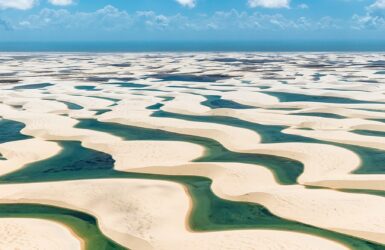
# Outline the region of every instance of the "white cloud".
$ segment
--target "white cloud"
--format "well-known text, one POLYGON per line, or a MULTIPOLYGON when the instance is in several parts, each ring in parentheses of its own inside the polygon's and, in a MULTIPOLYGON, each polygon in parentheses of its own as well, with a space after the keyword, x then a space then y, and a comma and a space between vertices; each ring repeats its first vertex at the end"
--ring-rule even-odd
POLYGON ((352 27, 353 29, 362 30, 374 30, 385 29, 385 18, 378 16, 367 14, 368 15, 363 16, 359 16, 357 15, 353 16, 353 23, 352 27))
POLYGON ((69 5, 73 3, 73 0, 48 0, 51 4, 55 5, 64 6, 69 5))
POLYGON ((299 4, 298 7, 300 9, 307 9, 310 7, 306 4, 302 3, 303 4, 299 4))
POLYGON ((377 0, 372 4, 366 7, 366 14, 361 16, 359 15, 354 15, 352 19, 353 23, 352 24, 352 28, 358 30, 384 30, 385 28, 385 16, 383 10, 385 10, 385 0, 377 0))
POLYGON ((257 7, 270 8, 289 8, 290 2, 290 0, 248 0, 248 2, 249 6, 253 8, 257 7))
POLYGON ((101 31, 122 32, 126 34, 133 34, 139 31, 149 31, 153 32, 158 30, 167 31, 171 31, 180 30, 184 32, 192 31, 196 32, 203 31, 214 31, 224 30, 244 32, 247 31, 275 32, 283 30, 312 30, 335 29, 339 28, 335 20, 327 17, 316 20, 308 19, 303 17, 296 19, 288 18, 280 14, 268 14, 241 12, 235 10, 214 12, 212 15, 199 15, 185 16, 181 14, 169 15, 164 15, 156 13, 152 11, 144 11, 129 13, 127 11, 118 9, 112 6, 107 6, 93 12, 72 12, 66 9, 44 9, 37 13, 29 16, 20 20, 16 23, 10 23, 9 26, 16 30, 34 30, 57 31, 69 32, 74 31, 78 34, 85 32, 99 33, 94 30, 101 31))
POLYGON ((0 0, 0 9, 8 9, 8 8, 24 10, 32 8, 35 5, 36 1, 37 0, 0 0))
POLYGON ((385 0, 376 0, 373 4, 368 7, 371 9, 385 9, 385 0))
POLYGON ((196 0, 176 0, 178 3, 185 7, 194 8, 196 4, 196 0))

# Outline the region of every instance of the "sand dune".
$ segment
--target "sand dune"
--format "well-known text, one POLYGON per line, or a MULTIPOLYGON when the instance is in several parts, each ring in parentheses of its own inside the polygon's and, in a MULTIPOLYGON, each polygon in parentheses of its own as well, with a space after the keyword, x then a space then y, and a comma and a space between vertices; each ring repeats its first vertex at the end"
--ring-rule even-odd
POLYGON ((161 181, 116 179, 112 180, 94 180, 8 185, 0 185, 0 198, 2 202, 15 202, 42 203, 76 209, 93 214, 99 219, 100 227, 105 234, 120 243, 130 248, 137 249, 181 249, 209 249, 235 246, 239 249, 272 249, 284 247, 290 249, 303 249, 304 245, 308 249, 348 249, 341 245, 325 239, 300 233, 279 231, 280 230, 246 230, 202 233, 193 233, 186 228, 185 221, 189 210, 190 202, 182 186, 173 183, 161 181), (101 200, 110 202, 100 202, 101 200))
POLYGON ((360 194, 361 195, 336 192, 327 190, 314 190, 301 192, 300 190, 287 188, 287 189, 270 190, 267 192, 258 192, 245 195, 244 200, 257 202, 264 205, 275 214, 286 218, 295 220, 340 232, 344 232, 359 237, 378 242, 384 244, 384 219, 383 209, 380 209, 379 205, 385 202, 383 198, 375 196, 360 194), (366 213, 367 209, 371 211, 370 215, 361 216, 366 213))
POLYGON ((67 249, 69 250, 82 249, 81 243, 72 233, 72 232, 65 227, 59 224, 45 220, 21 218, 0 218, 0 249, 12 249, 27 250, 32 249, 47 250, 58 249, 63 250, 67 249))
POLYGON ((223 125, 211 123, 197 122, 193 122, 170 118, 159 118, 150 116, 152 112, 139 109, 128 102, 115 106, 112 111, 101 116, 100 120, 104 122, 112 122, 141 127, 156 129, 161 129, 176 133, 189 134, 191 135, 205 137, 217 140, 229 149, 242 150, 246 150, 251 148, 259 142, 260 138, 258 134, 250 130, 223 125), (237 135, 237 140, 233 140, 235 135, 237 135))
POLYGON ((384 238, 385 232, 383 217, 385 218, 383 209, 379 205, 385 202, 383 198, 370 195, 352 194, 329 190, 307 189, 299 185, 284 186, 277 184, 272 175, 269 171, 260 166, 247 164, 231 163, 195 163, 178 167, 164 168, 159 167, 139 170, 141 172, 180 175, 197 175, 211 178, 213 182, 212 188, 215 194, 222 198, 237 201, 245 201, 252 202, 264 205, 273 213, 281 217, 302 222, 308 224, 327 229, 339 232, 349 232, 348 234, 385 244, 384 238), (367 208, 371 211, 370 215, 366 214, 367 208), (360 205, 365 203, 365 207, 360 205))
POLYGON ((23 167, 27 164, 49 158, 59 153, 61 148, 57 143, 53 142, 46 141, 38 139, 26 139, 28 140, 23 140, 11 142, 0 144, 0 153, 7 159, 0 162, 0 175, 4 175, 11 172, 15 171, 23 167))

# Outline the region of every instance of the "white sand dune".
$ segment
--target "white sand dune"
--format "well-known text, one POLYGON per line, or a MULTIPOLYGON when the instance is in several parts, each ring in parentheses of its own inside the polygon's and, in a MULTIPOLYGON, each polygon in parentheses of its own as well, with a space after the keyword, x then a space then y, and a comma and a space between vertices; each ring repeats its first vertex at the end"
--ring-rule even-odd
POLYGON ((58 101, 46 100, 38 100, 34 99, 36 100, 29 100, 24 106, 23 104, 23 108, 31 112, 47 113, 52 112, 65 111, 67 110, 67 106, 63 103, 57 102, 58 101))
POLYGON ((302 222, 311 225, 339 232, 374 241, 384 244, 385 229, 384 224, 385 213, 379 204, 385 204, 383 197, 361 194, 355 194, 347 193, 331 190, 309 189, 296 185, 285 186, 277 184, 272 175, 269 171, 260 166, 248 164, 230 163, 194 163, 192 164, 168 168, 160 167, 145 168, 136 171, 148 173, 153 173, 179 175, 195 175, 207 177, 213 180, 212 188, 215 194, 222 198, 237 201, 246 201, 260 204, 268 208, 272 213, 281 217, 302 222), (367 214, 368 208, 371 212, 370 215, 367 214), (360 205, 365 203, 365 207, 360 205))
POLYGON ((155 166, 171 166, 180 165, 198 158, 204 155, 204 148, 199 145, 185 142, 159 141, 126 141, 120 143, 112 144, 108 144, 104 150, 112 155, 116 162, 114 168, 118 170, 136 169, 137 168, 155 166))
MULTIPOLYGON (((27 127, 22 131, 29 134, 47 139, 74 140, 78 140, 82 141, 84 146, 94 149, 110 153, 116 161, 116 169, 124 169, 132 165, 132 168, 138 168, 146 166, 166 166, 179 165, 197 158, 203 154, 202 149, 190 143, 152 142, 151 141, 125 142, 118 138, 105 133, 82 129, 73 129, 77 121, 70 118, 49 114, 32 114, 23 112, 18 117, 14 111, 10 114, 10 118, 27 123, 27 127), (178 153, 180 148, 184 148, 183 154, 178 153), (168 155, 173 155, 173 157, 168 157, 168 155)), ((256 144, 254 139, 252 144, 242 141, 238 141, 248 146, 247 150, 236 148, 236 151, 260 153, 273 155, 277 155, 298 160, 305 164, 305 170, 303 174, 299 179, 300 183, 305 183, 313 185, 323 183, 325 184, 327 180, 339 178, 344 179, 345 186, 339 185, 340 188, 350 188, 354 187, 353 183, 347 183, 348 174, 359 166, 359 160, 356 155, 342 148, 327 145, 317 144, 289 143, 263 144, 256 144), (329 157, 330 154, 335 154, 335 157, 329 157)), ((192 128, 192 131, 177 129, 180 127, 186 127, 186 123, 191 127, 199 123, 182 122, 176 129, 169 126, 159 126, 159 123, 146 125, 147 127, 163 129, 169 131, 202 136, 192 128)), ((232 139, 214 134, 214 138, 222 142, 230 142, 234 144, 232 139)), ((371 184, 370 180, 365 182, 361 179, 360 183, 367 183, 367 189, 372 189, 377 185, 371 184)), ((227 137, 238 135, 238 133, 227 132, 227 137)), ((181 120, 172 119, 173 127, 181 120)), ((307 130, 294 130, 303 133, 309 132, 307 130)), ((130 121, 129 125, 142 125, 130 121)), ((160 121, 165 118, 152 118, 160 121)), ((250 140, 250 136, 243 136, 248 140, 250 140)), ((384 178, 377 178, 378 182, 384 178)), ((293 131, 293 129, 284 131, 284 132, 293 131)), ((197 131, 202 131, 198 126, 197 131)), ((335 183, 329 187, 335 187, 335 183)), ((163 124, 170 124, 168 121, 163 124)), ((207 133, 212 133, 209 129, 207 133)), ((358 183, 355 179, 354 183, 358 183)), ((221 129, 224 127, 217 127, 221 129)))
POLYGON ((236 117, 243 120, 257 123, 266 124, 286 126, 302 128, 310 128, 316 130, 338 130, 349 129, 357 126, 384 125, 380 122, 375 121, 360 119, 340 119, 317 117, 311 116, 291 115, 272 113, 262 113, 255 110, 242 110, 222 109, 218 109, 211 112, 214 115, 231 116, 236 117))
POLYGON ((301 115, 301 113, 321 113, 338 115, 349 118, 373 119, 383 119, 385 118, 385 114, 382 112, 374 110, 375 111, 365 110, 356 109, 345 107, 312 107, 314 108, 309 108, 300 110, 299 112, 295 112, 296 115, 301 115))
MULTIPOLYGON (((305 163, 305 170, 304 177, 314 181, 315 177, 322 180, 322 175, 335 174, 335 171, 346 172, 350 171, 356 167, 359 163, 359 159, 357 158, 347 150, 327 145, 317 144, 307 144, 305 148, 302 143, 292 143, 290 144, 280 143, 278 144, 259 144, 248 152, 254 152, 278 155, 284 156, 296 159, 297 158, 305 163), (342 152, 338 154, 341 158, 335 157, 334 158, 326 157, 329 155, 328 150, 334 151, 339 150, 342 152), (323 161, 325 166, 321 168, 323 172, 319 173, 320 169, 319 167, 323 161), (341 163, 346 165, 346 169, 342 168, 341 163), (342 161, 347 158, 350 159, 350 162, 342 161), (338 170, 335 166, 339 166, 338 170), (315 176, 312 180, 311 176, 315 176)), ((303 216, 304 212, 308 210, 306 208, 296 217, 292 214, 299 209, 296 206, 286 213, 283 213, 279 210, 275 211, 276 207, 281 206, 269 203, 270 200, 259 200, 262 195, 258 195, 257 198, 253 196, 253 192, 259 194, 266 192, 266 196, 272 195, 270 190, 266 191, 266 186, 262 191, 258 190, 248 189, 243 187, 244 189, 244 195, 238 194, 240 196, 253 197, 246 200, 248 201, 260 203, 267 206, 275 213, 283 217, 294 219, 310 224, 325 228, 337 230, 349 230, 354 235, 361 237, 366 237, 371 240, 379 240, 372 235, 383 233, 381 228, 365 228, 364 223, 360 222, 359 217, 356 217, 358 222, 353 221, 351 224, 327 224, 317 223, 303 216), (353 232, 352 228, 360 228, 359 232, 353 232)), ((99 134, 99 140, 93 137, 94 142, 85 142, 84 144, 89 146, 92 144, 100 150, 110 151, 114 157, 118 159, 120 170, 123 166, 128 167, 131 165, 124 162, 130 161, 130 156, 125 153, 130 151, 128 146, 123 149, 123 142, 117 140, 117 146, 115 150, 109 150, 110 146, 104 142, 106 135, 110 142, 111 137, 103 133, 88 132, 92 134, 99 134), (122 156, 123 157, 119 158, 119 150, 122 156)), ((59 137, 63 138, 66 137, 60 134, 73 134, 73 130, 84 133, 78 137, 87 137, 86 130, 76 129, 70 128, 74 123, 69 123, 66 130, 54 131, 59 137)), ((296 188, 294 193, 301 197, 308 195, 312 197, 314 193, 314 190, 304 190, 296 188)), ((332 207, 324 207, 320 205, 325 201, 323 199, 312 201, 324 210, 334 211, 338 208, 332 207)), ((158 158, 154 158, 155 160, 151 163, 145 161, 141 166, 139 162, 138 168, 139 167, 144 166, 148 166, 165 163, 163 161, 157 162, 158 158)), ((164 165, 171 165, 179 163, 185 160, 192 160, 192 158, 177 160, 164 165)), ((367 202, 367 200, 362 198, 363 196, 354 195, 357 199, 357 203, 367 202)), ((148 149, 148 141, 143 151, 152 156, 155 156, 148 149)), ((376 221, 383 216, 373 212, 373 220, 376 221)), ((335 192, 339 200, 347 194, 338 192, 335 192)), ((295 204, 299 202, 298 198, 293 197, 289 200, 295 204)), ((288 187, 283 188, 279 188, 279 194, 287 191, 288 187)), ((247 175, 250 173, 239 171, 237 175, 247 175)), ((134 153, 139 159, 143 159, 142 154, 134 153)), ((343 210, 345 202, 339 205, 342 206, 336 211, 343 210)), ((196 156, 200 155, 202 151, 199 152, 200 147, 198 147, 196 156)), ((225 192, 224 193, 226 198, 233 197, 225 192)), ((232 199, 242 200, 243 198, 236 197, 232 199)), ((367 199, 373 199, 373 196, 368 196, 367 199)), ((341 220, 343 222, 350 221, 347 219, 341 220)), ((64 118, 69 122, 71 118, 64 118)), ((55 123, 58 124, 63 127, 63 123, 55 123)), ((134 161, 132 164, 134 165, 138 163, 134 161)), ((367 221, 369 217, 365 217, 365 221, 367 221)), ((50 116, 54 121, 53 114, 50 116)), ((375 197, 380 200, 381 201, 383 199, 375 197)), ((29 126, 27 122, 27 130, 29 126)), ((42 131, 42 129, 38 129, 38 131, 42 131)), ((364 212, 360 211, 357 214, 364 212)), ((59 117, 56 115, 55 119, 59 117)), ((341 217, 340 213, 337 214, 341 217)), ((52 130, 52 124, 50 127, 52 130)), ((235 191, 230 192, 230 194, 235 191)))
POLYGON ((205 100, 207 99, 203 96, 183 93, 181 94, 176 95, 174 99, 168 102, 164 103, 164 107, 161 109, 163 110, 176 113, 185 114, 204 114, 210 112, 211 110, 210 108, 201 104, 201 102, 207 101, 205 100))
POLYGON ((0 249, 8 249, 29 250, 31 249, 48 250, 56 249, 61 250, 71 250, 82 249, 82 242, 78 240, 68 228, 60 224, 46 220, 22 218, 0 218, 0 249))
POLYGON ((102 180, 94 180, 8 185, 0 185, 0 202, 25 202, 32 203, 36 202, 81 210, 92 214, 98 218, 101 230, 108 236, 120 243, 132 249, 220 249, 227 247, 241 249, 277 249, 281 248, 294 249, 339 249, 348 249, 343 246, 326 239, 301 233, 289 232, 274 230, 245 230, 201 233, 192 233, 185 225, 186 217, 189 212, 190 202, 183 187, 177 184, 162 181, 126 179, 102 180))
POLYGON ((384 212, 379 205, 385 202, 382 197, 369 195, 344 193, 327 190, 301 190, 293 187, 291 188, 272 190, 247 194, 245 195, 243 200, 257 202, 264 205, 273 213, 279 216, 320 227, 366 239, 384 244, 385 243, 384 212), (371 211, 369 216, 367 213, 368 209, 371 211))
POLYGON ((238 90, 238 91, 225 92, 221 95, 223 99, 228 100, 234 101, 242 104, 247 105, 259 107, 262 105, 264 106, 267 105, 273 105, 279 102, 278 98, 271 96, 267 94, 257 92, 245 91, 238 90))
MULTIPOLYGON (((343 148, 324 144, 306 143, 283 143, 265 144, 255 143, 255 139, 253 144, 247 142, 250 138, 245 136, 246 140, 241 140, 238 133, 234 134, 230 133, 225 137, 217 133, 215 137, 210 137, 216 139, 231 150, 239 152, 256 153, 263 154, 276 155, 293 159, 303 162, 305 166, 305 170, 299 181, 304 183, 309 182, 319 181, 330 177, 346 175, 360 166, 360 159, 352 152, 343 148), (243 146, 248 144, 248 148, 244 148, 237 147, 241 142, 243 146), (233 143, 229 145, 228 141, 234 141, 236 137, 238 144, 233 143), (233 140, 229 139, 229 135, 234 136, 233 140), (332 153, 336 157, 329 157, 332 153)), ((184 121, 175 119, 146 117, 143 113, 138 119, 139 113, 134 119, 117 111, 113 111, 103 116, 102 121, 119 123, 137 126, 141 126, 173 132, 191 135, 196 135, 201 136, 200 129, 200 123, 184 121), (183 130, 179 129, 182 127, 186 129, 183 130)), ((227 128, 226 126, 220 127, 218 125, 218 129, 227 128)), ((287 129, 283 132, 291 131, 287 129)), ((306 132, 309 130, 302 130, 306 132)))
POLYGON ((59 152, 60 147, 50 147, 57 144, 43 140, 79 140, 86 147, 111 154, 116 161, 116 169, 129 166, 136 167, 159 165, 179 165, 197 158, 204 154, 204 150, 201 146, 186 142, 148 141, 133 141, 125 142, 120 138, 106 133, 85 129, 81 129, 73 128, 78 121, 71 118, 53 114, 41 113, 18 112, 14 111, 4 115, 5 117, 25 123, 26 127, 21 132, 42 139, 37 139, 29 141, 14 142, 0 145, 0 150, 9 161, 0 162, 0 166, 4 166, 3 174, 19 168, 26 164, 36 161, 48 158, 59 152), (29 146, 33 146, 32 153, 28 153, 29 146), (15 153, 21 151, 18 156, 15 153), (48 150, 44 149, 49 146, 48 150), (173 155, 173 157, 168 156, 173 155))
POLYGON ((156 129, 161 129, 172 132, 197 136, 205 137, 220 141, 222 144, 230 149, 241 150, 249 149, 260 142, 260 136, 256 133, 250 130, 212 123, 186 121, 172 118, 165 118, 151 117, 151 111, 142 110, 128 102, 115 106, 112 111, 101 116, 100 120, 104 122, 112 122, 135 126, 156 129), (237 136, 237 140, 233 140, 235 135, 237 136))
POLYGON ((59 153, 61 148, 57 143, 38 139, 28 139, 24 140, 17 141, 0 144, 0 153, 7 159, 0 161, 0 175, 4 175, 11 172, 18 170, 28 164, 31 163, 49 158, 59 153))

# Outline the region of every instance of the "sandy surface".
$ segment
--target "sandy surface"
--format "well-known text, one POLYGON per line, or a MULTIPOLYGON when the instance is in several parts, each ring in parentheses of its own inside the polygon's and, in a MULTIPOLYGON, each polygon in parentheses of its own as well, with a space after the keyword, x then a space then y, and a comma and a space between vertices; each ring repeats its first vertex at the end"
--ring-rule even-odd
POLYGON ((168 168, 157 168, 141 169, 142 172, 183 175, 195 175, 208 177, 213 180, 212 188, 215 194, 222 198, 237 201, 245 201, 257 203, 264 205, 273 213, 281 217, 302 222, 308 224, 327 229, 340 232, 347 232, 349 229, 349 234, 366 239, 384 243, 385 230, 383 226, 385 222, 385 213, 379 204, 385 204, 385 199, 377 196, 345 193, 332 190, 328 190, 306 189, 299 185, 284 186, 276 183, 272 174, 266 169, 260 166, 248 164, 230 163, 195 163, 183 166, 168 168), (369 214, 365 213, 368 209, 372 212, 369 214))
POLYGON ((115 160, 115 169, 120 170, 134 169, 136 168, 156 166, 164 166, 162 167, 180 165, 198 158, 204 155, 204 148, 199 145, 185 142, 159 141, 127 141, 125 142, 117 143, 112 145, 108 145, 105 151, 111 154, 115 160))
POLYGON ((26 139, 28 140, 23 140, 11 142, 0 144, 0 153, 7 159, 0 161, 0 174, 3 175, 17 170, 21 168, 27 164, 46 159, 52 157, 60 152, 61 148, 57 143, 38 139, 26 139))
POLYGON ((284 232, 277 230, 247 230, 201 233, 192 233, 185 227, 185 221, 189 211, 190 200, 182 186, 169 182, 146 180, 129 180, 119 179, 107 180, 93 180, 11 185, 0 185, 0 200, 7 203, 14 202, 42 203, 76 209, 90 213, 98 218, 103 233, 120 243, 130 248, 137 249, 180 249, 182 245, 184 249, 220 249, 224 247, 237 247, 237 249, 259 249, 263 248, 274 249, 284 247, 290 249, 303 249, 304 245, 308 249, 347 249, 340 245, 321 238, 304 234, 291 232, 284 232))
POLYGON ((147 110, 139 109, 138 111, 138 106, 127 101, 114 107, 112 111, 102 115, 100 120, 104 122, 112 122, 135 126, 156 129, 160 129, 172 132, 210 138, 218 141, 229 149, 240 150, 246 150, 251 148, 260 142, 260 137, 256 132, 245 129, 220 124, 201 122, 195 122, 171 118, 165 118, 151 117, 152 112, 147 110))
POLYGON ((0 150, 9 161, 4 162, 0 162, 0 166, 4 164, 3 174, 19 168, 25 164, 47 158, 57 153, 60 148, 53 142, 48 142, 44 140, 74 140, 81 141, 84 146, 111 154, 116 161, 116 168, 119 169, 130 167, 178 165, 196 159, 204 154, 204 150, 201 146, 186 142, 148 141, 136 141, 124 142, 121 138, 105 133, 87 129, 80 129, 74 128, 78 121, 72 118, 49 113, 36 113, 23 111, 9 110, 3 106, 3 113, 5 117, 21 122, 25 123, 26 127, 21 132, 39 138, 37 139, 8 143, 0 145, 0 150), (17 150, 23 153, 16 154, 17 150), (27 152, 30 150, 34 151, 31 153, 27 152), (40 147, 32 147, 35 145, 40 147))
POLYGON ((57 249, 60 250, 69 250, 82 249, 80 241, 76 238, 74 236, 71 231, 64 226, 60 224, 46 220, 22 218, 0 218, 0 249, 7 249, 30 250, 30 249, 47 250, 57 249))

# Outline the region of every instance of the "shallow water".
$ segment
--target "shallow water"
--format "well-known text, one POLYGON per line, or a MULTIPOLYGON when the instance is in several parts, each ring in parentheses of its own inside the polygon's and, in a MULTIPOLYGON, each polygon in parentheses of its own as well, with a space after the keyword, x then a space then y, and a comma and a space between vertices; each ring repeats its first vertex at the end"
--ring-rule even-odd
POLYGON ((92 111, 96 111, 95 115, 101 115, 108 112, 113 111, 110 109, 97 109, 92 111))
POLYGON ((97 89, 96 86, 92 86, 82 85, 80 86, 75 86, 75 89, 89 91, 99 91, 102 89, 97 89))
MULTIPOLYGON (((52 99, 58 102, 60 102, 66 105, 68 109, 73 110, 80 110, 85 108, 77 104, 71 102, 58 100, 54 99, 52 99)), ((51 99, 44 99, 47 100, 53 100, 51 99)))
MULTIPOLYGON (((362 160, 360 167, 352 173, 359 174, 385 174, 385 151, 383 150, 366 147, 334 142, 319 140, 308 137, 283 133, 282 130, 289 128, 285 126, 269 125, 264 125, 250 122, 231 117, 215 116, 201 116, 185 115, 161 111, 156 111, 153 116, 160 117, 174 118, 191 121, 201 122, 205 122, 221 124, 248 129, 257 132, 261 137, 263 143, 279 143, 290 142, 313 143, 327 144, 345 148, 357 154, 362 160)), ((282 176, 281 170, 277 170, 276 168, 270 168, 271 170, 276 171, 276 176, 282 176)), ((296 178, 304 171, 303 170, 296 172, 297 175, 295 179, 291 179, 293 185, 296 181, 296 178)), ((380 132, 374 131, 372 132, 365 132, 373 135, 384 134, 380 132)), ((287 173, 284 175, 294 177, 292 172, 291 173, 287 173)), ((286 171, 291 171, 294 169, 290 168, 286 171)), ((283 164, 281 167, 286 168, 283 164)))
POLYGON ((222 75, 199 75, 179 74, 157 74, 155 75, 151 75, 150 77, 161 79, 163 81, 173 81, 192 82, 217 82, 218 80, 222 80, 230 78, 230 77, 222 75))
POLYGON ((164 104, 160 103, 159 103, 146 107, 146 109, 153 110, 157 110, 164 106, 164 104))
POLYGON ((118 85, 119 87, 128 88, 143 88, 149 86, 149 85, 133 83, 125 82, 112 82, 107 84, 112 85, 118 85))
POLYGON ((303 172, 303 163, 283 157, 274 156, 270 155, 242 153, 233 152, 225 148, 217 141, 203 137, 194 136, 175 133, 160 130, 129 126, 111 123, 105 123, 90 119, 88 120, 81 120, 79 124, 77 124, 76 128, 87 128, 99 131, 110 133, 128 140, 157 140, 178 141, 191 142, 203 146, 206 150, 205 156, 195 160, 195 162, 235 162, 257 164, 265 166, 273 171, 277 180, 283 184, 294 184, 299 175, 303 172))
POLYGON ((80 110, 85 108, 77 104, 70 102, 64 101, 60 101, 63 103, 67 105, 68 109, 73 110, 80 110))
POLYGON ((208 96, 204 96, 208 99, 200 104, 204 105, 212 109, 224 108, 235 109, 255 109, 256 107, 251 106, 238 103, 234 101, 222 99, 221 96, 214 96, 212 95, 208 96))
POLYGON ((290 115, 306 116, 321 117, 326 118, 341 119, 345 119, 346 117, 344 116, 332 113, 328 113, 314 112, 304 113, 300 112, 302 113, 293 113, 290 115))
POLYGON ((349 132, 355 133, 361 135, 370 136, 385 137, 385 131, 381 131, 367 130, 353 130, 349 132))
POLYGON ((1 121, 0 119, 0 143, 29 139, 33 137, 21 134, 21 130, 26 126, 22 123, 18 122, 15 121, 2 119, 1 121))
POLYGON ((114 102, 118 102, 122 100, 115 98, 114 98, 103 96, 97 96, 91 95, 93 96, 87 96, 89 97, 101 99, 110 101, 114 102))
POLYGON ((260 91, 263 93, 277 97, 280 101, 281 102, 322 102, 326 103, 347 104, 354 104, 375 103, 381 103, 385 104, 385 103, 382 102, 364 101, 348 98, 342 97, 320 96, 313 95, 309 95, 294 93, 279 92, 265 91, 260 91))
POLYGON ((55 84, 46 83, 42 83, 40 84, 28 84, 15 86, 11 89, 16 90, 24 90, 37 89, 41 89, 52 86, 55 84))

